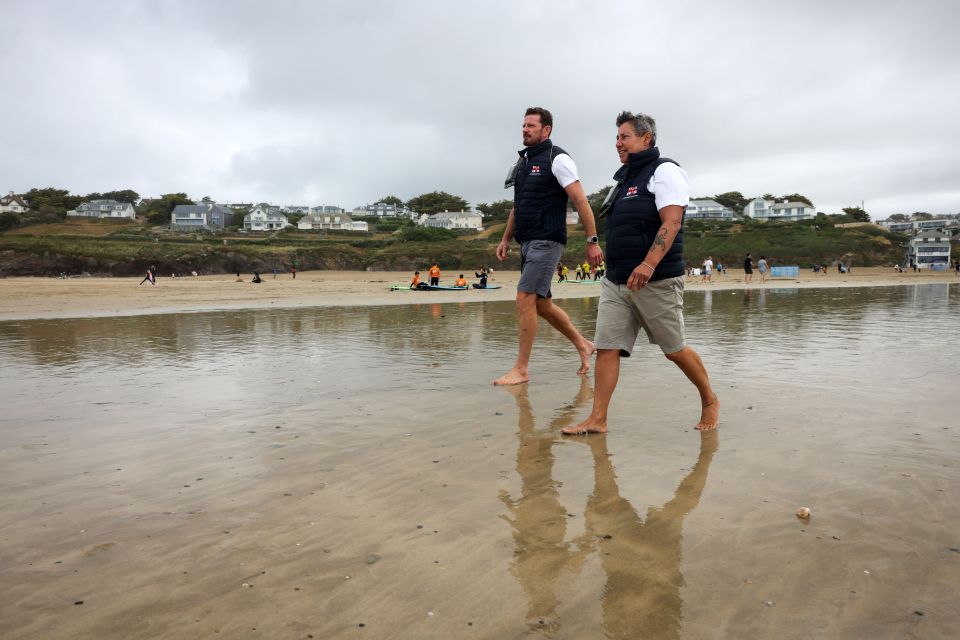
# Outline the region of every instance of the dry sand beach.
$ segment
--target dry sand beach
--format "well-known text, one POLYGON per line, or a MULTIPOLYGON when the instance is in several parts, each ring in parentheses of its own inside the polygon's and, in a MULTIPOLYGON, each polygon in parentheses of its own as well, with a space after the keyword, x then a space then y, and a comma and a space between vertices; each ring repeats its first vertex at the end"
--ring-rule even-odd
MULTIPOLYGON (((409 284, 411 273, 389 272, 314 271, 298 273, 295 280, 288 274, 277 275, 265 274, 263 284, 251 285, 251 274, 242 274, 241 283, 231 274, 176 278, 159 276, 157 286, 137 285, 141 278, 110 278, 84 277, 65 279, 23 277, 0 279, 0 320, 40 318, 87 317, 239 309, 310 307, 513 300, 519 271, 496 271, 490 284, 501 284, 501 289, 433 292, 389 291, 389 284, 409 284)), ((891 268, 857 268, 847 275, 831 271, 824 275, 803 271, 799 278, 780 278, 767 280, 766 288, 852 287, 960 282, 953 272, 896 273, 891 268)), ((700 284, 700 278, 687 277, 687 290, 724 290, 734 288, 760 288, 759 275, 755 273, 753 285, 744 284, 742 270, 732 270, 726 275, 714 276, 712 284, 700 284)), ((564 284, 553 287, 554 298, 560 299, 599 295, 595 285, 564 284)), ((441 284, 451 283, 457 274, 445 270, 441 284)), ((475 281, 470 272, 465 274, 470 282, 475 281)))
MULTIPOLYGON (((225 276, 161 280, 155 289, 132 278, 0 280, 0 635, 5 640, 281 638, 302 639, 747 639, 952 638, 960 624, 960 429, 955 408, 959 280, 951 274, 895 274, 886 270, 861 270, 746 286, 732 273, 713 285, 689 284, 686 333, 709 366, 723 405, 719 432, 703 435, 691 430, 699 411, 696 393, 655 349, 641 348, 623 366, 608 436, 563 438, 558 432, 587 414, 594 378, 573 374, 578 362, 563 337, 545 329, 537 339, 530 385, 500 389, 489 384, 513 362, 516 346, 512 273, 496 272, 497 291, 389 292, 405 273, 301 273, 254 285, 225 276), (814 510, 807 521, 793 515, 801 505, 814 510)), ((558 302, 588 334, 596 314, 595 285, 559 285, 558 302)))

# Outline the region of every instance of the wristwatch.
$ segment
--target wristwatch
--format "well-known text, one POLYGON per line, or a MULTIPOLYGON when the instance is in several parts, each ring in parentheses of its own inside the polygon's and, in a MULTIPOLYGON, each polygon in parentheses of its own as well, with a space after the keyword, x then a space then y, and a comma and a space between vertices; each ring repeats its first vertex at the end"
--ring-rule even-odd
POLYGON ((598 244, 599 242, 599 237, 596 235, 591 236, 586 238, 586 242, 592 244, 598 244))

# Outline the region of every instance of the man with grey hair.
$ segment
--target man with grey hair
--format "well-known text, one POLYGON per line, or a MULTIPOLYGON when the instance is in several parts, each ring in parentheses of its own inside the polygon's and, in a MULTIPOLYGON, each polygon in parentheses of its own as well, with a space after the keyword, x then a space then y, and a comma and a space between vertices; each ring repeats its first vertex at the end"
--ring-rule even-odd
POLYGON ((532 107, 526 110, 522 128, 524 147, 505 184, 514 188, 514 205, 510 212, 502 239, 496 250, 497 259, 503 261, 507 256, 511 240, 516 239, 521 249, 521 272, 516 298, 519 329, 519 345, 518 356, 512 369, 493 382, 497 385, 514 385, 529 382, 528 366, 540 316, 569 340, 578 352, 580 363, 579 373, 584 374, 590 369, 590 358, 595 351, 593 344, 579 332, 565 312, 551 302, 552 278, 562 255, 567 239, 566 214, 568 199, 576 206, 587 237, 586 252, 588 262, 595 267, 603 258, 596 232, 594 216, 578 177, 576 166, 568 154, 551 141, 552 114, 542 107, 532 107))
POLYGON ((608 217, 605 234, 607 271, 602 283, 595 339, 597 354, 594 403, 590 416, 580 424, 561 430, 566 434, 606 433, 608 407, 619 378, 620 357, 630 357, 641 327, 651 343, 658 345, 668 360, 673 361, 700 392, 701 414, 696 430, 714 430, 719 422, 719 401, 711 386, 704 364, 695 350, 685 344, 683 320, 684 265, 682 251, 684 211, 689 202, 688 176, 673 160, 662 158, 656 144, 656 123, 651 116, 624 111, 617 118, 618 133, 616 147, 622 166, 615 174, 616 186, 612 189, 599 215, 608 217))

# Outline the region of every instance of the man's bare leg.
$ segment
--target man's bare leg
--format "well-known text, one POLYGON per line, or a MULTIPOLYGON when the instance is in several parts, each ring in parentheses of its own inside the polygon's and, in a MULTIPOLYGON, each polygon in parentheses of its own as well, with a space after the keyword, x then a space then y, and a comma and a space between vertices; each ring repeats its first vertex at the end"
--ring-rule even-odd
POLYGON ((607 411, 619 378, 620 364, 620 354, 618 349, 602 349, 597 352, 597 359, 594 377, 595 382, 593 408, 589 417, 579 424, 562 429, 562 433, 566 435, 572 435, 607 432, 607 411))
POLYGON ((519 342, 518 356, 515 364, 511 370, 493 382, 494 385, 512 385, 525 383, 529 381, 528 367, 534 341, 536 336, 538 319, 537 314, 537 301, 536 294, 518 291, 516 299, 517 307, 519 342))
POLYGON ((679 351, 665 355, 668 359, 676 364, 697 388, 700 394, 702 408, 701 417, 695 428, 702 431, 712 430, 717 428, 719 421, 719 401, 710 384, 707 372, 700 357, 696 351, 689 347, 685 347, 679 351))
POLYGON ((539 298, 536 303, 538 314, 550 323, 553 327, 570 340, 577 350, 581 361, 581 366, 577 373, 584 374, 590 370, 590 358, 596 351, 593 343, 585 338, 576 328, 565 311, 553 304, 549 298, 539 298))

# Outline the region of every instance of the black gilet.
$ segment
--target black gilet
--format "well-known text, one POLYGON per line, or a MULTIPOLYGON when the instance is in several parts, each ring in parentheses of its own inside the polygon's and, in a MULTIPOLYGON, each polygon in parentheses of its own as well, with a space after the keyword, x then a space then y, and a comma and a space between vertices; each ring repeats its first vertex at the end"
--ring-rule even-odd
POLYGON ((531 240, 550 240, 565 244, 567 240, 566 222, 567 194, 552 172, 552 161, 558 154, 567 153, 555 145, 549 139, 518 152, 525 160, 520 165, 516 175, 514 186, 514 237, 519 243, 531 240))
MULTIPOLYGON (((673 159, 661 158, 657 146, 635 154, 630 154, 627 163, 620 168, 613 177, 619 183, 619 192, 606 219, 605 241, 606 245, 605 257, 607 265, 606 278, 617 284, 626 284, 632 272, 645 258, 662 223, 653 194, 646 188, 657 167, 668 162, 679 165, 673 159)), ((650 279, 654 281, 684 275, 683 250, 683 231, 682 226, 667 253, 659 263, 650 279)))

